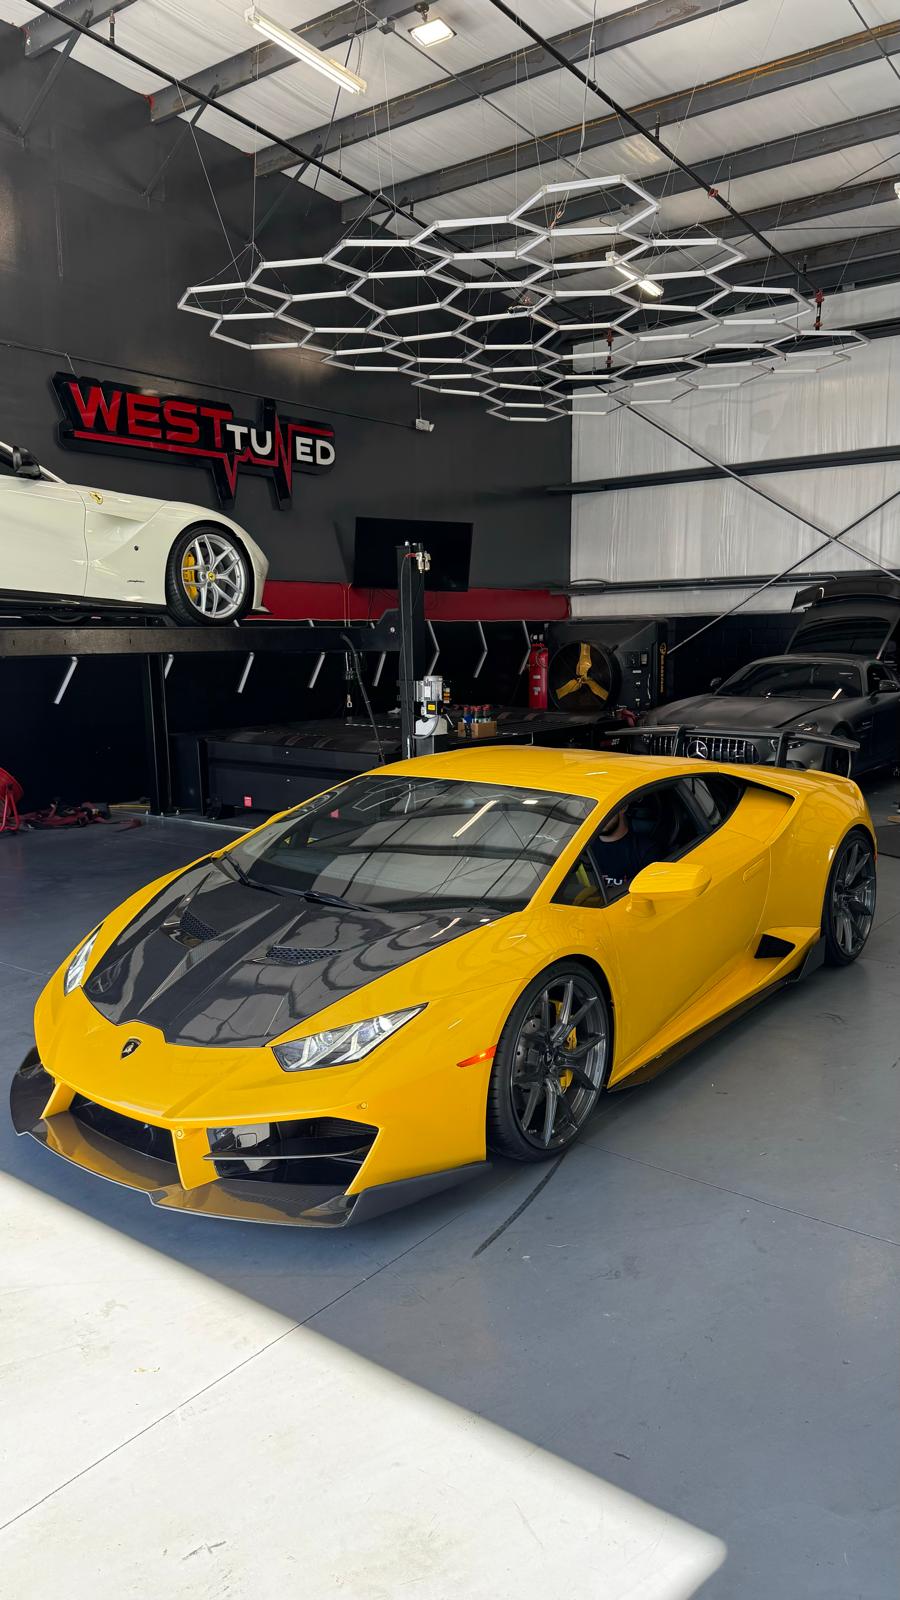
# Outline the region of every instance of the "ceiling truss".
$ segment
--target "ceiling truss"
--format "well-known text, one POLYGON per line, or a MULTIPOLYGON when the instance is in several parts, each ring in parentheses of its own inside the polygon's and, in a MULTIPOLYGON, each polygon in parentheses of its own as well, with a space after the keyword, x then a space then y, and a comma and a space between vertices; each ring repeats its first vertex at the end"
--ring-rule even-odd
MULTIPOLYGON (((344 148, 485 96, 534 80, 559 69, 549 51, 532 44, 459 75, 448 76, 296 137, 327 151, 344 148)), ((576 63, 634 43, 650 36, 711 16, 748 0, 662 0, 643 0, 609 16, 554 36, 548 43, 570 61, 576 63)), ((277 144, 257 154, 257 174, 265 175, 284 170, 293 164, 277 144)))
MULTIPOLYGON (((877 41, 863 32, 691 88, 629 107, 632 115, 648 125, 672 126, 764 96, 879 60, 883 51, 889 56, 900 54, 900 19, 876 30, 877 41)), ((557 160, 620 141, 624 134, 619 118, 611 113, 588 121, 586 125, 554 131, 400 183, 391 197, 405 207, 557 160)), ((365 209, 357 199, 350 199, 342 207, 343 220, 350 221, 365 209)))
MULTIPOLYGON (((770 195, 784 169, 784 196, 704 224, 711 238, 739 246, 757 229, 770 253, 750 260, 735 260, 725 273, 728 283, 751 296, 761 282, 782 293, 811 284, 828 293, 844 287, 900 281, 900 226, 868 218, 870 208, 896 204, 895 185, 900 168, 900 105, 810 127, 699 161, 689 173, 670 167, 641 177, 641 184, 652 199, 663 203, 694 190, 699 202, 727 194, 739 179, 767 176, 770 195), (897 147, 847 182, 798 192, 788 177, 791 167, 897 139, 897 147), (857 236, 824 238, 810 248, 791 250, 789 229, 820 224, 838 234, 850 234, 858 221, 857 236)), ((561 69, 554 51, 573 64, 584 61, 603 87, 603 55, 626 48, 638 62, 644 38, 669 31, 675 41, 685 25, 731 9, 753 8, 757 0, 639 0, 589 24, 533 42, 524 31, 520 49, 441 77, 439 54, 430 82, 262 147, 255 155, 256 177, 281 174, 306 162, 315 170, 331 152, 365 148, 366 141, 461 108, 516 85, 525 97, 532 82, 561 69)), ((628 106, 628 115, 639 119, 650 141, 678 126, 882 62, 886 72, 900 52, 900 17, 845 35, 628 106)), ((351 233, 363 217, 408 230, 421 205, 453 212, 452 195, 504 177, 620 144, 626 131, 617 114, 605 114, 401 180, 392 189, 376 194, 352 177, 344 179, 358 192, 340 206, 341 229, 351 233)), ((210 104, 252 127, 243 114, 240 90, 297 62, 273 45, 256 44, 152 95, 149 116, 157 124, 210 104)), ((330 51, 373 28, 404 37, 415 10, 412 0, 347 0, 294 30, 318 48, 330 51)), ((66 45, 67 40, 138 4, 135 0, 62 0, 23 28, 24 54, 30 62, 66 45)), ((566 200, 565 223, 570 228, 602 218, 608 202, 601 193, 571 191, 566 200)), ((445 269, 451 289, 483 269, 447 230, 445 269)), ((496 263, 493 284, 515 298, 529 277, 527 258, 496 263)), ((570 307, 557 307, 561 340, 579 338, 579 320, 570 307)), ((491 218, 494 245, 502 245, 516 234, 504 217, 491 218)), ((566 256, 574 274, 590 264, 590 248, 566 256)), ((519 0, 524 22, 528 23, 529 0, 519 0)), ((685 297, 685 317, 695 303, 685 297)))

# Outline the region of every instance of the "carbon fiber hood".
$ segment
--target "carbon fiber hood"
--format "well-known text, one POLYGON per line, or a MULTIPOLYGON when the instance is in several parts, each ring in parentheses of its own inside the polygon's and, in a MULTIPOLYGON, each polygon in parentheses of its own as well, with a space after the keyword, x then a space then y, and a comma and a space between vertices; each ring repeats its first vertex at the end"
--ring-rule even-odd
POLYGON ((160 1030, 169 1043, 227 1048, 263 1045, 337 1001, 442 944, 481 927, 499 914, 485 909, 407 910, 348 910, 318 905, 228 880, 217 867, 205 861, 189 869, 152 900, 105 952, 83 988, 90 1003, 113 1024, 142 1021, 160 1030))

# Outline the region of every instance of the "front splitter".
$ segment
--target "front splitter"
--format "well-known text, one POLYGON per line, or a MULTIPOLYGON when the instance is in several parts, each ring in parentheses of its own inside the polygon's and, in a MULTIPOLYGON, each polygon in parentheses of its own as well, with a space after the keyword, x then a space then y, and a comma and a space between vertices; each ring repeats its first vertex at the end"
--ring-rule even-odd
POLYGON ((221 1178, 189 1190, 179 1184, 174 1164, 137 1151, 81 1123, 70 1111, 44 1119, 41 1114, 53 1087, 53 1080, 43 1067, 36 1050, 31 1051, 13 1078, 9 1097, 12 1119, 16 1134, 28 1135, 56 1155, 105 1180, 146 1194, 154 1206, 224 1220, 333 1229, 358 1224, 466 1182, 490 1170, 490 1162, 483 1161, 374 1186, 352 1195, 333 1194, 323 1199, 321 1186, 221 1178))

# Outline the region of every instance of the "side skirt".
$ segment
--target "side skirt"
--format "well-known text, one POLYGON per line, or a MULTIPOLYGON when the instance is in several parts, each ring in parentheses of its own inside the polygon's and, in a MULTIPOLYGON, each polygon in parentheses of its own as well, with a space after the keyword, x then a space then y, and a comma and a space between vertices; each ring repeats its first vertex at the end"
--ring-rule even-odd
POLYGON ((650 1081, 686 1055, 784 988, 803 980, 824 963, 825 941, 821 937, 809 950, 799 966, 691 1032, 664 1051, 609 1087, 608 1092, 612 1093, 650 1081))

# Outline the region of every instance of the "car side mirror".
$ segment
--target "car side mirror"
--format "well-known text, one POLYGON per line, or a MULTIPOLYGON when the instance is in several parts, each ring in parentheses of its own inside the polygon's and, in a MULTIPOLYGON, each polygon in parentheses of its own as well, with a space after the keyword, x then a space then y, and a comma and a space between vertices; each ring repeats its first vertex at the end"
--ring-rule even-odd
POLYGON ((723 676, 716 676, 711 679, 709 689, 716 692, 721 686, 724 681, 723 676))
POLYGON ((28 479, 40 479, 41 475, 40 464, 32 453, 18 446, 11 446, 11 464, 14 475, 20 477, 28 479))
POLYGON ((640 871, 631 882, 630 893, 633 899, 648 905, 653 902, 668 903, 680 900, 685 901, 698 899, 708 888, 712 880, 709 869, 698 864, 684 861, 668 862, 663 861, 652 863, 640 871))

